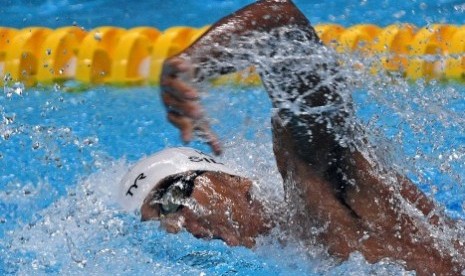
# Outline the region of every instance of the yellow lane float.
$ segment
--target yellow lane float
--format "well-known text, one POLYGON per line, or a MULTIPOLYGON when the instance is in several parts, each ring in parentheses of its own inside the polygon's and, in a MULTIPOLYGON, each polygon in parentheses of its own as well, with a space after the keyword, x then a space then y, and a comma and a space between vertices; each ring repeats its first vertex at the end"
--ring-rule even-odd
POLYGON ((22 82, 26 85, 32 85, 36 83, 36 77, 39 66, 43 66, 39 59, 42 55, 42 50, 41 46, 48 36, 52 33, 52 29, 38 27, 24 28, 18 32, 11 38, 8 49, 6 51, 4 66, 4 73, 13 80, 22 82))
POLYGON ((442 78, 445 72, 445 60, 443 57, 449 53, 450 43, 451 36, 459 29, 455 26, 451 25, 436 24, 421 29, 415 34, 414 39, 410 41, 409 46, 410 47, 408 64, 406 70, 406 76, 411 79, 418 79, 423 77, 428 79, 435 78, 442 78))
POLYGON ((6 55, 12 44, 11 41, 13 38, 18 32, 18 30, 11 28, 0 28, 0 76, 4 76, 5 74, 5 70, 4 72, 5 65, 6 55))
POLYGON ((138 84, 142 84, 148 79, 149 74, 152 49, 155 42, 160 36, 161 32, 155 29, 147 27, 140 27, 129 30, 121 36, 116 46, 114 57, 112 64, 111 75, 108 82, 114 84, 123 85, 138 84))
MULTIPOLYGON (((138 27, 130 29, 108 26, 99 27, 89 31, 73 26, 59 28, 54 30, 42 27, 30 27, 18 30, 13 28, 0 27, 0 75, 4 76, 0 81, 19 81, 26 85, 59 83, 68 80, 75 80, 81 83, 90 85, 101 84, 130 85, 159 84, 159 78, 164 60, 184 50, 208 30, 209 26, 198 28, 175 26, 162 32, 152 27, 138 27)), ((335 24, 318 24, 315 28, 322 41, 340 52, 356 51, 363 56, 368 56, 380 61, 370 69, 375 73, 381 70, 400 72, 408 78, 414 80, 419 78, 464 81, 465 77, 465 26, 459 26, 443 24, 435 24, 421 28, 408 24, 396 24, 385 27, 381 27, 371 24, 362 24, 346 27, 335 24)), ((258 85, 260 81, 253 67, 239 73, 219 79, 214 83, 220 84, 229 83, 245 85, 258 85)))
POLYGON ((81 42, 86 34, 83 30, 77 27, 65 27, 57 29, 48 35, 41 46, 41 52, 39 58, 39 64, 37 72, 37 81, 41 83, 49 84, 57 81, 70 79, 74 78, 76 71, 77 55, 81 42))
POLYGON ((461 80, 465 80, 465 55, 464 57, 465 49, 465 26, 460 26, 450 37, 450 43, 448 47, 448 58, 446 59, 445 78, 448 79, 461 80))
POLYGON ((409 46, 415 34, 415 26, 408 24, 394 24, 384 28, 379 32, 376 40, 373 45, 373 52, 378 55, 383 66, 386 70, 393 71, 404 71, 408 64, 408 60, 407 57, 409 53, 409 46))
POLYGON ((360 25, 356 25, 346 29, 340 35, 338 39, 338 43, 335 44, 336 50, 340 52, 355 51, 370 51, 373 43, 378 34, 381 32, 381 28, 377 26, 369 24, 362 24, 360 25))
POLYGON ((99 84, 103 84, 105 80, 110 78, 111 74, 112 64, 116 47, 114 46, 118 45, 119 39, 125 32, 123 28, 105 26, 103 27, 96 28, 89 32, 83 40, 81 44, 82 46, 78 53, 76 76, 76 80, 84 83, 99 84))
POLYGON ((151 84, 159 84, 159 76, 161 72, 162 68, 163 61, 167 58, 176 54, 180 52, 191 44, 192 40, 191 38, 197 34, 194 28, 186 27, 171 27, 164 32, 156 41, 152 52, 152 56, 150 68, 150 73, 148 77, 151 84))

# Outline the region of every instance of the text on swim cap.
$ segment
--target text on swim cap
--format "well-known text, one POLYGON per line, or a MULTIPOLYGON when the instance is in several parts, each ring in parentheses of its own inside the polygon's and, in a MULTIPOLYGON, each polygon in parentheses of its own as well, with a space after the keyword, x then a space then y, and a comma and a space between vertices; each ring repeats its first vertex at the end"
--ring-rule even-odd
POLYGON ((139 179, 140 180, 144 179, 147 177, 143 174, 145 173, 142 173, 138 175, 134 181, 134 182, 129 188, 127 191, 126 196, 131 195, 129 196, 133 196, 132 188, 137 189, 138 187, 137 183, 139 179))
POLYGON ((200 151, 196 150, 195 150, 200 156, 190 156, 188 157, 189 161, 194 162, 204 162, 216 164, 224 165, 223 163, 219 162, 218 162, 212 157, 200 151))

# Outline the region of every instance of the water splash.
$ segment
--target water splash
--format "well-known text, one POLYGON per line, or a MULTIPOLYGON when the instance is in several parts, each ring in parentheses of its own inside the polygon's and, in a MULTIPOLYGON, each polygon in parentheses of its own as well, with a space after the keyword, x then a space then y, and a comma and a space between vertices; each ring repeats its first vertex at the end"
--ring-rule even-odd
MULTIPOLYGON (((280 27, 268 33, 253 33, 239 37, 232 37, 227 48, 215 44, 206 50, 215 54, 213 59, 200 59, 197 82, 217 72, 231 70, 241 70, 252 64, 256 65, 258 71, 271 98, 275 116, 279 116, 284 125, 289 125, 291 134, 296 137, 312 137, 308 118, 333 130, 340 146, 361 152, 377 169, 376 173, 382 176, 393 191, 400 190, 396 174, 400 173, 409 177, 427 193, 454 210, 448 215, 463 217, 464 187, 464 151, 461 143, 465 125, 455 106, 463 106, 463 96, 451 85, 447 86, 431 81, 421 80, 413 84, 381 70, 374 74, 372 68, 382 68, 378 57, 368 56, 366 52, 355 55, 337 55, 332 50, 316 44, 302 31, 280 27), (352 114, 352 97, 355 98, 355 112, 362 113, 364 100, 376 106, 366 116, 348 117, 339 125, 333 125, 330 116, 352 114), (326 87, 330 87, 326 96, 331 97, 315 105, 313 101, 319 102, 318 92, 326 87), (454 192, 456 200, 452 203, 444 201, 444 193, 454 192), (446 137, 445 133, 452 134, 452 138, 446 137), (302 94, 305 87, 312 87, 302 94), (313 89, 312 79, 317 84, 313 89)), ((454 249, 454 241, 465 239, 463 222, 457 222, 457 227, 435 227, 428 223, 417 210, 398 193, 394 196, 399 202, 399 212, 419 219, 419 227, 426 227, 435 238, 440 252, 449 254, 461 262, 462 251, 454 249)), ((426 56, 426 62, 438 61, 437 56, 426 56)), ((302 140, 299 147, 305 147, 306 141, 302 140)), ((443 210, 439 208, 434 213, 441 214, 443 210)), ((193 55, 194 65, 199 62, 193 55)))
MULTIPOLYGON (((402 269, 387 261, 370 266, 360 255, 355 254, 346 262, 338 264, 326 256, 323 249, 294 242, 283 248, 276 240, 283 239, 281 231, 263 240, 255 251, 238 248, 228 248, 221 241, 205 242, 194 238, 188 234, 170 235, 158 229, 158 223, 141 223, 136 215, 122 213, 111 199, 111 189, 127 169, 127 163, 119 158, 125 155, 132 161, 167 146, 180 145, 178 134, 166 121, 157 95, 150 91, 125 91, 103 88, 96 91, 70 95, 54 91, 24 91, 22 96, 2 97, 2 133, 10 129, 9 140, 0 140, 3 155, 1 181, 0 206, 3 210, 0 221, 5 233, 0 244, 0 271, 20 274, 92 272, 96 271, 133 272, 161 274, 204 273, 276 273, 335 274, 348 271, 404 273, 402 269), (31 163, 38 155, 45 166, 31 163), (37 170, 30 176, 26 176, 29 167, 37 170)), ((344 74, 354 82, 355 92, 346 96, 354 97, 354 106, 361 124, 371 131, 366 135, 378 153, 387 153, 378 158, 383 162, 408 175, 423 189, 443 204, 447 212, 457 217, 463 217, 463 132, 463 118, 459 115, 463 107, 463 89, 459 86, 420 82, 413 84, 386 74, 372 75, 368 69, 372 64, 370 59, 343 55, 342 59, 347 66, 344 74)), ((277 171, 272 151, 269 116, 272 105, 262 89, 234 89, 223 87, 210 92, 204 100, 218 121, 214 126, 226 142, 225 162, 245 173, 254 181, 254 193, 266 203, 270 210, 289 208, 283 202, 282 181, 277 171)), ((284 99, 281 104, 294 112, 304 112, 296 105, 288 105, 284 99)), ((461 233, 435 232, 439 236, 452 237, 461 233)), ((309 62, 300 71, 315 65, 309 62)), ((195 147, 207 149, 196 142, 195 147)))
MULTIPOLYGON (((198 274, 217 275, 226 273, 251 274, 287 274, 302 273, 306 275, 319 275, 324 274, 337 275, 342 271, 403 271, 400 267, 390 263, 368 264, 357 253, 347 262, 339 264, 325 257, 320 248, 313 248, 319 254, 307 255, 308 248, 297 242, 291 242, 283 247, 275 238, 280 235, 261 238, 255 251, 237 247, 229 247, 220 241, 202 241, 185 232, 175 235, 169 235, 159 228, 158 222, 139 222, 138 214, 126 214, 118 206, 116 196, 119 182, 130 166, 124 159, 105 164, 105 169, 82 178, 77 186, 69 189, 66 195, 57 200, 51 205, 39 212, 31 219, 16 229, 8 231, 7 235, 0 241, 1 272, 21 275, 50 273, 54 274, 119 273, 150 273, 158 275, 171 274, 198 274)), ((33 200, 40 200, 40 194, 46 194, 50 187, 45 186, 29 187, 31 194, 38 195, 33 200)), ((14 201, 24 197, 22 191, 15 194, 4 194, 0 198, 14 201)), ((262 183, 258 185, 274 186, 280 183, 262 183)), ((241 145, 237 144, 231 148, 244 149, 241 145)), ((267 173, 261 172, 259 176, 266 178, 267 173)), ((229 162, 235 159, 224 158, 229 162)))

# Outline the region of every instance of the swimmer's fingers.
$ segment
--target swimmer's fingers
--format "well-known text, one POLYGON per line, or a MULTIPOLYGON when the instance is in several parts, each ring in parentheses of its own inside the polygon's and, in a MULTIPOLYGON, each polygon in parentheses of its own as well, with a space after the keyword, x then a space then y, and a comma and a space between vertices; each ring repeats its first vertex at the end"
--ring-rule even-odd
POLYGON ((210 129, 209 125, 206 121, 202 120, 196 121, 188 117, 179 114, 173 111, 168 113, 168 120, 176 127, 181 130, 181 136, 182 140, 186 143, 192 141, 194 132, 208 144, 214 153, 214 154, 219 155, 222 151, 222 147, 220 142, 218 138, 214 132, 210 129))
POLYGON ((199 100, 199 95, 198 90, 193 87, 190 83, 193 75, 193 66, 188 60, 178 57, 168 59, 164 62, 161 80, 162 99, 168 111, 168 120, 174 125, 181 130, 182 140, 187 143, 192 140, 194 132, 207 142, 213 151, 217 155, 221 153, 221 146, 217 137, 212 131, 207 121, 203 119, 203 110, 199 100))
POLYGON ((217 136, 211 129, 207 121, 203 117, 202 107, 198 101, 190 101, 180 100, 169 94, 163 94, 162 99, 168 111, 168 120, 181 131, 182 140, 187 143, 192 140, 194 132, 208 143, 215 154, 219 155, 222 151, 221 145, 217 136))
POLYGON ((198 99, 199 96, 197 90, 190 84, 193 77, 193 72, 194 70, 192 64, 186 59, 178 57, 174 57, 166 60, 163 65, 160 84, 164 93, 169 93, 178 98, 179 99, 198 99))
POLYGON ((176 112, 172 111, 169 111, 168 115, 168 119, 170 123, 171 123, 181 131, 181 136, 182 140, 186 143, 191 141, 193 136, 194 126, 193 120, 192 119, 185 116, 181 115, 176 112))
POLYGON ((176 76, 169 76, 161 79, 161 88, 163 93, 167 93, 181 100, 198 100, 199 96, 198 92, 195 88, 176 76))
POLYGON ((168 120, 181 131, 182 140, 187 143, 191 141, 193 137, 193 133, 195 132, 202 138, 206 140, 216 154, 219 154, 221 150, 219 144, 217 137, 212 132, 207 122, 202 119, 203 114, 202 109, 198 101, 190 101, 180 100, 168 94, 162 94, 163 101, 168 111, 168 120))
MULTIPOLYGON (((192 88, 184 83, 175 76, 171 76, 172 69, 164 69, 162 80, 161 79, 162 100, 168 112, 168 120, 181 131, 182 140, 187 143, 192 140, 194 128, 193 120, 201 118, 202 114, 202 109, 198 100, 196 91, 192 88)), ((165 66, 165 68, 172 68, 169 66, 165 66)))
POLYGON ((188 100, 180 99, 173 95, 168 93, 162 93, 162 99, 165 106, 169 112, 172 111, 191 119, 200 119, 203 113, 202 108, 199 101, 195 100, 188 100))
POLYGON ((210 147, 214 153, 216 155, 220 155, 222 152, 222 147, 218 137, 217 136, 211 129, 210 126, 206 120, 201 120, 197 121, 194 127, 195 133, 200 137, 206 141, 206 142, 210 147))

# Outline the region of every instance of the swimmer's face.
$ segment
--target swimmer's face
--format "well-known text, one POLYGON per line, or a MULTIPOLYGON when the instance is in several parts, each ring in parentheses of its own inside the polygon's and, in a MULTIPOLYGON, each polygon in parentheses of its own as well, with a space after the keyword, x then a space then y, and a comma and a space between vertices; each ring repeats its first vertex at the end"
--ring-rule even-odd
POLYGON ((179 201, 172 198, 183 198, 181 190, 173 187, 178 184, 171 184, 172 188, 164 188, 163 194, 154 200, 153 194, 146 199, 141 209, 142 220, 160 220, 161 226, 171 233, 178 233, 183 227, 198 238, 214 239, 218 238, 223 240, 230 246, 240 245, 251 247, 255 244, 255 238, 259 235, 264 233, 270 228, 268 220, 264 216, 262 205, 250 196, 251 182, 243 178, 231 176, 223 173, 206 172, 194 178, 190 195, 179 201))

